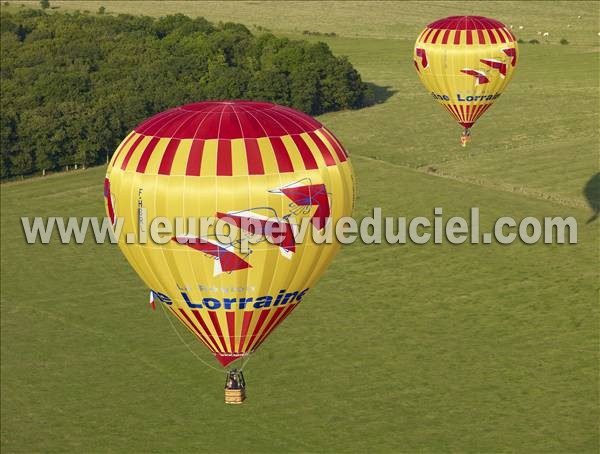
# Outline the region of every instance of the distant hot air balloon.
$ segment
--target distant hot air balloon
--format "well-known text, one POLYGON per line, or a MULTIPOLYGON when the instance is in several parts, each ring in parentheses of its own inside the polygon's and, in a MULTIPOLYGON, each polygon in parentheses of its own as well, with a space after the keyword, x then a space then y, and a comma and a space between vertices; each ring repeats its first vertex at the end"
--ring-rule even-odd
MULTIPOLYGON (((211 217, 223 220, 232 231, 232 240, 225 240, 213 230, 174 233, 166 244, 141 243, 128 244, 122 234, 118 245, 129 262, 150 289, 152 299, 162 304, 210 350, 224 367, 256 350, 274 330, 303 300, 330 263, 339 248, 339 242, 317 244, 309 231, 302 242, 297 242, 295 235, 304 219, 315 233, 323 234, 328 225, 353 212, 354 184, 348 155, 333 134, 313 118, 290 108, 262 102, 232 101, 189 104, 157 114, 136 127, 118 147, 108 167, 104 188, 107 212, 114 224, 119 217, 124 218, 122 231, 140 234, 139 227, 160 216, 169 219, 211 217), (246 251, 242 246, 244 240, 253 240, 246 251), (274 220, 280 229, 273 230, 274 220)), ((244 379, 235 371, 228 376, 229 389, 239 389, 244 379)))
POLYGON ((421 81, 434 99, 438 101, 463 128, 461 142, 464 147, 470 139, 470 129, 502 93, 511 79, 517 63, 518 50, 515 36, 505 25, 495 20, 479 16, 452 16, 432 22, 422 32, 416 41, 414 53, 414 64, 421 81))

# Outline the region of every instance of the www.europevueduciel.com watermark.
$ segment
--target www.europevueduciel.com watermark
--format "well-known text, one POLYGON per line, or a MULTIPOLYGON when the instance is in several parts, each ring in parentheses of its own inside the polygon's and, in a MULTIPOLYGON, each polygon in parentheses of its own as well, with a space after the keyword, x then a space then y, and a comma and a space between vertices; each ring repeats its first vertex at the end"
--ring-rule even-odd
POLYGON ((58 232, 58 241, 63 244, 75 243, 80 244, 91 238, 97 243, 118 243, 123 236, 126 244, 144 244, 151 242, 160 245, 173 241, 190 244, 206 241, 234 246, 242 252, 249 252, 252 245, 265 242, 284 248, 288 245, 302 244, 309 236, 315 244, 329 244, 335 242, 351 244, 359 240, 365 244, 402 244, 411 243, 419 245, 428 243, 441 244, 446 242, 452 244, 511 244, 518 240, 526 244, 577 244, 577 220, 572 217, 527 217, 517 220, 511 217, 501 217, 495 220, 491 231, 481 233, 478 207, 470 210, 469 220, 459 216, 444 218, 442 208, 434 208, 433 216, 399 217, 383 217, 381 208, 373 208, 373 215, 357 220, 351 217, 342 217, 334 223, 330 218, 324 225, 317 225, 313 219, 303 218, 297 222, 292 218, 258 218, 247 215, 220 215, 216 217, 176 218, 157 217, 148 222, 144 208, 139 212, 136 232, 123 232, 124 219, 120 217, 114 219, 91 217, 47 217, 21 218, 25 239, 28 244, 40 243, 47 244, 53 240, 53 232, 58 232))

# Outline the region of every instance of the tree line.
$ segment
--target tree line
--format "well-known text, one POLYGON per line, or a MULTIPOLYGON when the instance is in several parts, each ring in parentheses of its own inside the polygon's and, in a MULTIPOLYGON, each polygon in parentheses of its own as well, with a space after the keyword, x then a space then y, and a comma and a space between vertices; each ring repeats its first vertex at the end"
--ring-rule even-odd
POLYGON ((196 101, 239 98, 270 101, 292 107, 310 114, 363 106, 369 99, 369 89, 346 58, 334 56, 326 44, 291 40, 269 34, 253 35, 244 25, 233 23, 212 24, 203 18, 191 18, 178 14, 156 19, 144 16, 46 13, 40 10, 25 9, 14 14, 2 12, 0 16, 1 43, 0 85, 1 89, 0 122, 1 147, 0 176, 5 178, 74 165, 86 166, 105 162, 125 135, 137 124, 149 116, 175 106, 196 101))

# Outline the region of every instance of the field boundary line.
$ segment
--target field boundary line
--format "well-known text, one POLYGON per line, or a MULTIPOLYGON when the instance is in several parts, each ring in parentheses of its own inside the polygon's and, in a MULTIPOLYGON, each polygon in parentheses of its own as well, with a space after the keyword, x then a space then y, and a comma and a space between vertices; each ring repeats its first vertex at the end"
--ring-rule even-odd
POLYGON ((521 194, 531 199, 552 202, 571 208, 585 209, 587 206, 583 200, 574 199, 530 189, 520 186, 512 185, 508 183, 503 184, 493 183, 486 180, 469 177, 466 177, 450 174, 436 168, 431 165, 427 165, 416 168, 402 165, 383 160, 361 155, 355 154, 351 156, 353 160, 358 158, 369 161, 378 162, 394 167, 412 171, 416 173, 438 177, 450 180, 496 190, 502 192, 516 194, 521 194))

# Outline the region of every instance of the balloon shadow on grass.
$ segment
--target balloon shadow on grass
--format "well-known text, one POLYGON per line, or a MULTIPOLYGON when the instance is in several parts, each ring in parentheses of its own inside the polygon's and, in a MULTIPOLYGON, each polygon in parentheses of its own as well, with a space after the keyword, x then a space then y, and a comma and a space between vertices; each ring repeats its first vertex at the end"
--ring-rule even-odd
POLYGON ((365 103, 363 107, 369 107, 374 105, 383 103, 395 94, 399 90, 394 90, 389 86, 380 86, 370 82, 367 82, 367 91, 365 103))
POLYGON ((583 188, 583 192, 588 204, 593 212, 592 216, 587 222, 588 224, 594 221, 599 217, 600 213, 600 172, 592 176, 583 188))

